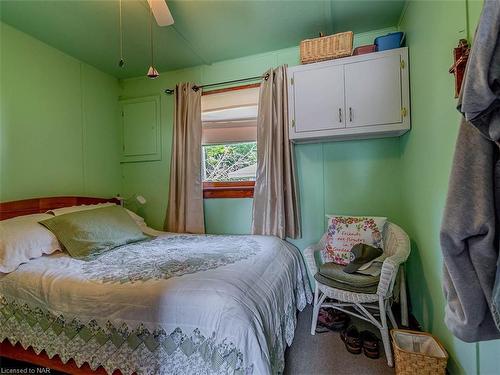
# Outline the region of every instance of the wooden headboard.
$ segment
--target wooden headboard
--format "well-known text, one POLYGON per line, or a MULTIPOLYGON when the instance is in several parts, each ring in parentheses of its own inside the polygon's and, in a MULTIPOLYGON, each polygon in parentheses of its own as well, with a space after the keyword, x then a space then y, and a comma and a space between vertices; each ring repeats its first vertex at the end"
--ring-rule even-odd
POLYGON ((63 196, 59 197, 34 198, 30 199, 6 202, 0 202, 0 221, 18 216, 40 213, 44 213, 49 210, 59 208, 81 205, 85 205, 110 202, 113 203, 120 204, 119 200, 115 198, 99 198, 72 196, 63 196))
MULTIPOLYGON (((113 203, 120 204, 119 200, 115 198, 102 198, 71 196, 36 198, 6 202, 0 202, 0 221, 18 216, 40 213, 53 209, 65 207, 103 203, 113 203)), ((79 367, 74 362, 73 358, 65 364, 56 356, 50 359, 43 350, 41 354, 36 354, 32 347, 25 350, 20 344, 12 345, 6 338, 0 345, 0 350, 1 356, 12 359, 35 364, 39 366, 50 368, 72 374, 97 374, 106 374, 106 372, 101 366, 95 371, 91 370, 89 365, 86 363, 79 367)), ((116 371, 112 374, 117 374, 121 375, 121 372, 116 371)))

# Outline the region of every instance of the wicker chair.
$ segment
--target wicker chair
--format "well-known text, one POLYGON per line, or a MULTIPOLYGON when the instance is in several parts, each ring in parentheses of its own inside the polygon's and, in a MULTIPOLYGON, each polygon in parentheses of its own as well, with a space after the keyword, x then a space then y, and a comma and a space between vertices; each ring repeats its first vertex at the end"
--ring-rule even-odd
MULTIPOLYGON (((384 251, 388 256, 383 263, 379 283, 375 294, 356 293, 334 288, 316 281, 312 322, 311 329, 311 335, 315 334, 318 315, 321 307, 331 307, 367 321, 373 324, 380 330, 385 351, 388 365, 393 367, 393 358, 390 343, 387 319, 387 315, 393 327, 398 328, 391 308, 393 300, 399 300, 401 307, 401 321, 404 326, 408 326, 408 318, 407 301, 404 268, 400 267, 408 258, 410 251, 410 244, 408 236, 399 226, 388 222, 383 232, 384 246, 384 251), (327 297, 336 301, 325 302, 327 297)), ((321 258, 314 255, 325 247, 326 233, 319 242, 305 249, 304 254, 310 273, 314 275, 318 272, 317 259, 321 258)))

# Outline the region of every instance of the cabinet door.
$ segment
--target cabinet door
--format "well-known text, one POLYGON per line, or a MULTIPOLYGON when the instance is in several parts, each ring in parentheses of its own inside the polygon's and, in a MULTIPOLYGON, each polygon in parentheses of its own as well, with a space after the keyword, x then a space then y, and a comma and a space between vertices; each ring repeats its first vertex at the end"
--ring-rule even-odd
POLYGON ((398 123, 402 122, 401 83, 401 58, 399 54, 395 54, 374 59, 344 65, 345 72, 346 98, 346 123, 347 127, 356 127, 377 125, 398 123))
POLYGON ((319 131, 345 127, 344 102, 344 74, 342 66, 330 66, 332 67, 316 68, 295 72, 293 76, 295 133, 319 131))
POLYGON ((161 160, 160 118, 160 100, 158 96, 154 96, 121 101, 122 123, 122 162, 131 162, 161 160))

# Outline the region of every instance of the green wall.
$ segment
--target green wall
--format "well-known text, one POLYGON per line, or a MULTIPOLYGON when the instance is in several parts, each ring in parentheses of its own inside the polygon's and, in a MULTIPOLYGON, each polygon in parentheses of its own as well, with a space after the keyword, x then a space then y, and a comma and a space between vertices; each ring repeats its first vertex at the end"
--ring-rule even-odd
POLYGON ((445 302, 442 291, 442 258, 439 240, 439 230, 447 192, 449 176, 460 116, 456 109, 456 100, 454 96, 454 79, 447 71, 452 63, 452 52, 460 38, 473 37, 481 7, 481 1, 410 1, 401 20, 400 29, 407 33, 407 43, 410 47, 410 64, 412 131, 401 138, 402 224, 413 240, 412 256, 407 264, 411 299, 414 314, 426 330, 430 330, 442 340, 451 355, 449 369, 452 374, 498 374, 500 362, 500 341, 469 344, 454 338, 443 323, 445 302))
MULTIPOLYGON (((399 209, 398 205, 400 193, 397 174, 399 159, 399 142, 397 138, 388 139, 300 145, 296 148, 303 229, 303 238, 294 242, 302 248, 319 239, 325 230, 324 213, 343 213, 385 215, 395 218, 399 209)), ((154 81, 141 77, 122 81, 122 99, 160 94, 162 107, 162 161, 122 164, 124 196, 139 192, 149 200, 142 212, 150 224, 158 228, 162 228, 167 202, 171 146, 173 97, 162 94, 164 88, 173 87, 176 82, 190 80, 199 83, 208 83, 242 78, 261 74, 271 67, 282 64, 299 65, 298 47, 283 50, 192 68, 164 73, 154 81)), ((206 230, 210 233, 249 233, 251 224, 252 199, 210 199, 205 201, 206 230)), ((391 28, 357 35, 355 45, 371 43, 375 37, 396 30, 391 28)))
MULTIPOLYGON (((401 138, 296 145, 297 171, 300 191, 303 238, 293 242, 301 249, 318 240, 325 230, 325 213, 385 215, 403 226, 409 232, 413 245, 412 254, 407 266, 413 311, 423 326, 441 339, 451 355, 449 369, 452 374, 497 374, 500 342, 468 344, 454 338, 443 323, 444 299, 441 287, 442 258, 439 242, 439 229, 447 190, 448 178, 460 116, 455 108, 453 77, 447 73, 452 61, 452 50, 460 38, 472 36, 481 8, 481 1, 451 1, 410 1, 401 18, 399 28, 407 33, 407 44, 410 48, 410 71, 412 110, 412 131, 401 138)), ((172 123, 172 98, 161 93, 164 88, 173 87, 176 82, 189 80, 201 83, 207 83, 240 78, 260 74, 271 66, 282 64, 298 65, 298 48, 290 48, 273 52, 162 74, 159 79, 152 81, 141 77, 122 81, 122 99, 161 94, 162 107, 162 135, 163 155, 161 161, 155 162, 122 164, 124 194, 142 193, 150 200, 143 212, 148 222, 157 228, 162 226, 167 202, 172 123)), ((206 224, 208 233, 250 233, 252 199, 205 199, 206 224)), ((389 29, 356 36, 356 45, 371 43, 373 37, 393 30, 389 29)))
MULTIPOLYGON (((0 201, 37 196, 67 194, 82 194, 99 196, 142 194, 148 199, 147 205, 139 210, 153 227, 162 228, 167 203, 172 127, 173 98, 163 94, 163 89, 183 80, 207 83, 258 75, 272 66, 298 64, 298 48, 291 48, 203 66, 164 73, 155 81, 141 77, 123 80, 118 85, 117 80, 4 24, 0 24, 0 201), (119 125, 117 97, 131 98, 151 95, 161 96, 162 158, 158 161, 119 164, 119 125)), ((498 374, 500 341, 471 344, 464 343, 452 336, 443 323, 444 300, 441 288, 442 260, 439 242, 439 231, 459 119, 453 96, 453 77, 446 72, 452 62, 452 49, 462 37, 472 37, 481 7, 481 1, 409 1, 398 27, 407 33, 410 57, 412 132, 400 138, 296 145, 296 156, 304 238, 294 241, 301 249, 319 239, 325 229, 326 213, 384 215, 405 227, 413 242, 412 254, 407 266, 413 312, 422 325, 441 339, 451 354, 449 370, 453 374, 498 374)), ((211 199, 204 202, 208 233, 250 233, 252 199, 211 199)), ((357 35, 355 45, 370 43, 374 37, 395 30, 391 28, 357 35)))
POLYGON ((117 100, 119 89, 118 80, 55 49, 5 24, 0 23, 0 78, 1 82, 0 105, 0 201, 4 201, 34 197, 70 194, 104 196, 112 196, 120 192, 121 185, 119 163, 118 113, 117 100))

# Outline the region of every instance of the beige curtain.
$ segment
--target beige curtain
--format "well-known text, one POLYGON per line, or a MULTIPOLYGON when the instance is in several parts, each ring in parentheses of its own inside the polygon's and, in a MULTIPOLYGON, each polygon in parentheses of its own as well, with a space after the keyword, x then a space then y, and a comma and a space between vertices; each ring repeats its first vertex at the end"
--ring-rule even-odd
POLYGON ((287 237, 296 238, 301 236, 299 207, 295 173, 293 144, 290 143, 288 135, 288 101, 286 65, 268 71, 268 79, 262 81, 260 89, 257 129, 258 162, 253 205, 253 218, 252 229, 254 234, 273 235, 283 238, 287 237))
POLYGON ((175 93, 175 102, 170 179, 169 198, 164 229, 171 232, 186 233, 204 233, 203 191, 201 177, 201 139, 202 135, 201 112, 201 90, 193 91, 193 83, 181 83, 176 86, 175 93))

